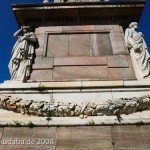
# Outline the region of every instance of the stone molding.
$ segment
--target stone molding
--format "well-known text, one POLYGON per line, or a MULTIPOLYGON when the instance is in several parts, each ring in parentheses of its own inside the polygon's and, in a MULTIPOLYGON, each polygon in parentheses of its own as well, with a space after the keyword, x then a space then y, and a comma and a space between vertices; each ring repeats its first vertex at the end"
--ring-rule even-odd
POLYGON ((101 116, 105 115, 108 116, 112 116, 116 115, 117 116, 121 114, 131 114, 137 112, 146 110, 150 110, 150 95, 145 96, 141 97, 126 98, 122 98, 111 100, 109 100, 105 103, 100 102, 100 101, 96 103, 92 102, 69 103, 61 102, 55 102, 51 103, 43 101, 27 100, 23 100, 22 98, 18 98, 10 95, 0 95, 0 108, 16 112, 16 113, 20 113, 25 114, 37 116, 48 116, 48 114, 50 114, 55 117, 69 117, 80 116, 81 118, 89 116, 101 116))

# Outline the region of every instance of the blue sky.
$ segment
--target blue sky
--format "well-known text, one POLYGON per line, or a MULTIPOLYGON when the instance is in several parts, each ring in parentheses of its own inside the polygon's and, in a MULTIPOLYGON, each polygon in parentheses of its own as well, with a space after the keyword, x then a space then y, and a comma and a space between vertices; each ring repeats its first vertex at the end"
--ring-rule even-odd
MULTIPOLYGON (((13 36, 13 34, 17 29, 18 31, 18 26, 11 8, 11 4, 18 3, 40 3, 44 1, 42 0, 3 0, 1 1, 0 10, 0 83, 3 83, 4 80, 9 80, 10 78, 8 67, 8 65, 11 55, 11 51, 14 44, 16 40, 15 39, 13 36)), ((145 37, 145 39, 150 50, 150 10, 149 12, 150 4, 150 0, 147 0, 145 7, 140 20, 139 25, 139 31, 143 32, 145 37)))

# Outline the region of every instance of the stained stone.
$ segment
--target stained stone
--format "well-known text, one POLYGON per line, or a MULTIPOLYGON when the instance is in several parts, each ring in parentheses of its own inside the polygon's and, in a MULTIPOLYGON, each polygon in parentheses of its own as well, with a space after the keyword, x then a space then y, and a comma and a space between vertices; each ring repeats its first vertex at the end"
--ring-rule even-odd
POLYGON ((111 128, 109 127, 76 127, 72 128, 70 127, 66 128, 64 127, 60 127, 62 128, 58 128, 57 133, 57 142, 56 146, 58 150, 64 150, 77 149, 81 149, 85 150, 90 149, 97 149, 101 148, 102 149, 113 150, 113 148, 111 142, 111 128))
POLYGON ((32 72, 30 80, 37 81, 47 81, 52 80, 52 70, 44 69, 46 70, 33 70, 33 72, 32 72))
POLYGON ((14 128, 4 128, 4 132, 2 140, 17 140, 25 142, 28 140, 29 144, 11 144, 11 148, 10 145, 1 145, 0 149, 18 149, 16 150, 24 149, 28 149, 45 150, 45 149, 48 150, 48 149, 55 150, 56 138, 56 129, 55 127, 49 128, 48 127, 36 128, 31 129, 26 127, 21 127, 23 128, 16 128, 14 131, 14 128), (48 141, 49 140, 53 140, 53 144, 44 144, 41 142, 45 142, 44 140, 48 141), (29 142, 32 142, 33 140, 34 144, 33 144, 29 142))
POLYGON ((134 79, 132 80, 136 79, 135 76, 135 75, 132 69, 130 68, 108 68, 109 75, 109 79, 112 80, 121 80, 119 79, 129 80, 134 79))
POLYGON ((129 67, 127 59, 128 58, 124 55, 116 55, 112 56, 109 56, 107 57, 108 65, 109 68, 128 68, 129 67))
POLYGON ((62 56, 60 57, 64 56, 68 56, 68 35, 49 35, 48 40, 48 45, 47 52, 46 56, 49 57, 57 57, 62 56), (59 40, 59 45, 58 43, 59 40))
POLYGON ((91 55, 90 50, 90 35, 86 34, 76 34, 72 35, 69 35, 69 56, 89 56, 91 55))
POLYGON ((149 142, 150 142, 150 138, 148 138, 149 130, 149 126, 143 126, 137 127, 139 126, 135 126, 131 125, 133 126, 116 126, 112 128, 112 140, 114 143, 114 149, 117 150, 125 150, 123 149, 129 150, 133 149, 134 150, 148 150, 148 149, 150 146, 149 142), (146 141, 146 139, 149 140, 149 141, 146 141))
POLYGON ((106 57, 61 57, 63 58, 59 57, 55 57, 57 58, 54 58, 54 66, 78 66, 76 65, 81 66, 79 65, 83 66, 92 65, 90 66, 98 65, 102 66, 106 65, 105 66, 107 65, 107 61, 106 57))
POLYGON ((53 79, 79 79, 94 78, 101 79, 103 80, 108 78, 108 75, 107 68, 103 66, 91 66, 93 67, 87 66, 74 66, 70 67, 55 67, 54 70, 53 75, 53 79))

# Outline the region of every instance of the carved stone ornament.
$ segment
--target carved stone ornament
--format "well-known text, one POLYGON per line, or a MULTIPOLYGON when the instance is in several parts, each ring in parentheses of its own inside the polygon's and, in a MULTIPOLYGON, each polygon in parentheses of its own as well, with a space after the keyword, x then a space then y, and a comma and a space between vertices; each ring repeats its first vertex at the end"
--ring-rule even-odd
POLYGON ((137 79, 143 79, 149 76, 150 74, 150 70, 149 57, 150 57, 147 46, 144 39, 144 35, 140 32, 136 31, 138 27, 138 26, 137 22, 132 22, 131 24, 130 22, 129 28, 126 29, 125 34, 125 42, 127 47, 128 47, 130 54, 131 58, 135 73, 137 79))
POLYGON ((26 100, 7 95, 0 95, 0 107, 1 109, 5 109, 19 113, 31 115, 40 116, 46 116, 50 113, 55 117, 68 117, 85 115, 86 116, 101 116, 105 115, 109 116, 116 115, 125 114, 129 114, 140 111, 149 110, 150 110, 150 96, 137 97, 129 98, 123 98, 111 100, 108 100, 106 104, 90 102, 72 103, 55 102, 51 103, 42 101, 26 100))
POLYGON ((22 26, 21 29, 20 29, 14 33, 14 35, 17 40, 12 50, 12 55, 11 59, 9 63, 9 69, 11 76, 11 80, 20 81, 24 81, 30 76, 32 64, 34 52, 34 44, 37 40, 37 39, 34 33, 30 31, 30 27, 28 26, 22 26))

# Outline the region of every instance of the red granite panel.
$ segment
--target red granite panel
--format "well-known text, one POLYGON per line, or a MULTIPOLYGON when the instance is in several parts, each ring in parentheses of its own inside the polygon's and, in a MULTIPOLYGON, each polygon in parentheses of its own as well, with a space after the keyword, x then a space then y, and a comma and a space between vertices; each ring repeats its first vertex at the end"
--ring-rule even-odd
POLYGON ((149 138, 150 132, 149 132, 150 127, 142 126, 137 126, 131 125, 133 126, 127 125, 129 126, 118 126, 112 127, 112 140, 114 143, 114 150, 149 150, 150 146, 150 138, 149 138), (149 140, 147 141, 145 140, 145 136, 147 140, 148 138, 149 140))
POLYGON ((52 69, 53 67, 53 65, 49 64, 33 64, 33 68, 32 66, 33 70, 37 69, 35 70, 42 69, 52 69))
POLYGON ((59 150, 113 150, 113 148, 111 142, 111 128, 109 127, 87 127, 83 126, 85 127, 71 127, 65 128, 67 127, 62 127, 57 129, 57 138, 56 149, 59 150))
POLYGON ((96 25, 95 29, 99 31, 108 31, 106 32, 114 30, 116 31, 120 30, 120 26, 118 25, 96 25))
POLYGON ((37 81, 35 80, 45 81, 46 80, 47 81, 52 80, 52 70, 48 69, 50 70, 42 69, 44 70, 33 70, 31 74, 30 80, 32 80, 37 81))
POLYGON ((127 55, 127 57, 128 63, 130 68, 134 68, 133 67, 132 61, 130 55, 127 55))
POLYGON ((87 25, 83 26, 63 26, 63 32, 80 32, 78 31, 84 32, 95 31, 95 25, 87 25))
POLYGON ((144 150, 149 150, 150 148, 150 126, 148 125, 141 125, 143 126, 139 126, 138 129, 140 137, 140 141, 138 146, 138 150, 141 150, 139 149, 144 150))
POLYGON ((108 78, 108 70, 106 66, 66 66, 62 67, 54 67, 53 78, 54 80, 61 79, 82 79, 93 78, 103 80, 107 80, 108 78))
POLYGON ((1 126, 0 131, 0 141, 2 139, 4 127, 3 129, 1 126))
POLYGON ((99 56, 108 55, 112 55, 113 54, 112 49, 111 43, 109 35, 109 33, 100 33, 96 35, 97 39, 96 37, 97 47, 97 48, 99 52, 99 56))
POLYGON ((126 55, 114 55, 112 56, 107 56, 108 66, 110 68, 116 67, 118 68, 121 67, 119 68, 123 67, 124 69, 124 67, 128 68, 129 66, 128 61, 126 55))
POLYGON ((127 53, 126 48, 124 44, 124 38, 122 33, 120 32, 111 32, 110 35, 112 46, 113 50, 113 54, 126 54, 127 53))
POLYGON ((91 56, 90 47, 90 35, 88 34, 70 34, 69 37, 69 56, 91 56))
POLYGON ((52 27, 50 26, 48 27, 40 27, 35 29, 35 32, 36 34, 48 32, 57 32, 61 33, 62 31, 62 27, 61 26, 57 26, 53 27, 52 25, 52 27))
POLYGON ((58 57, 54 58, 54 66, 75 66, 82 65, 80 66, 85 65, 107 65, 107 61, 106 57, 58 57))
POLYGON ((125 80, 136 79, 133 69, 129 68, 108 68, 109 75, 109 79, 112 80, 127 79, 125 80))
POLYGON ((56 140, 56 128, 54 127, 49 128, 45 127, 33 128, 33 129, 21 127, 22 128, 4 128, 4 133, 2 141, 3 139, 6 143, 9 139, 10 144, 1 144, 0 149, 1 150, 5 150, 3 149, 10 150, 45 150, 55 150, 56 140), (12 144, 11 144, 14 140, 16 142, 12 144), (46 143, 44 145, 44 142, 48 142, 46 143))
POLYGON ((34 61, 33 67, 31 68, 36 69, 47 69, 45 68, 49 69, 47 68, 53 68, 53 59, 55 58, 51 58, 43 57, 44 58, 40 57, 36 57, 34 61))
POLYGON ((48 38, 47 54, 47 57, 57 57, 68 56, 68 35, 64 35, 62 34, 60 35, 49 35, 48 38))

